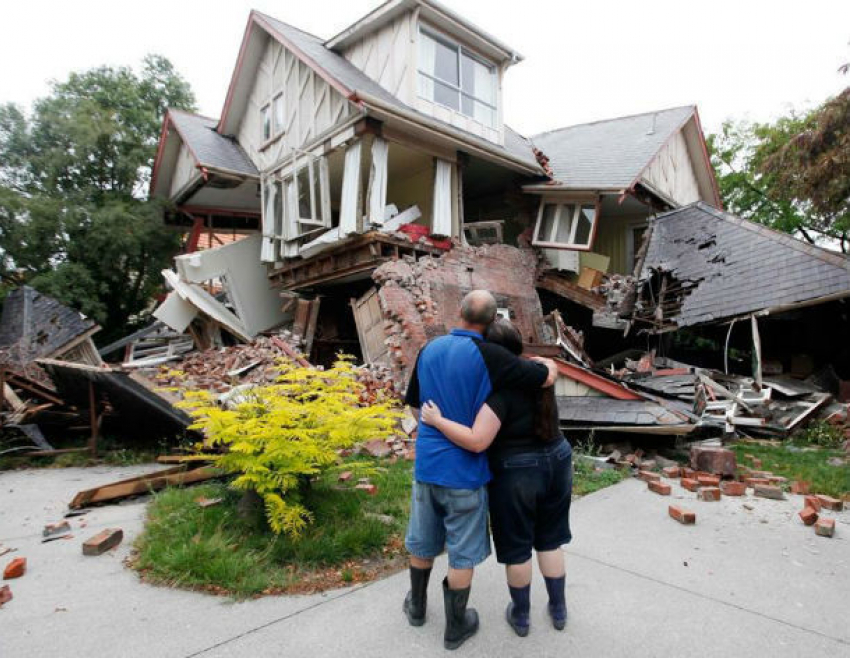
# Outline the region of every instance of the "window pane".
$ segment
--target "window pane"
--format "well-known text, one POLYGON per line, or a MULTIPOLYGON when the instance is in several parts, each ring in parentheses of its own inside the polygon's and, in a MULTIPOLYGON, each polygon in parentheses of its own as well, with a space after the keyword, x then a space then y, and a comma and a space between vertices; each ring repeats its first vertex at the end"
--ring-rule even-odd
POLYGON ((276 238, 283 238, 283 186, 282 182, 276 182, 274 187, 276 192, 274 206, 274 232, 276 238))
POLYGON ((557 206, 553 204, 545 204, 543 208, 539 229, 537 235, 537 241, 546 242, 550 241, 550 238, 555 217, 555 211, 557 206))
POLYGON ((434 88, 435 84, 434 80, 421 73, 418 74, 419 81, 419 96, 426 99, 433 101, 435 93, 434 88))
POLYGON ((271 136, 271 118, 270 107, 267 105, 261 109, 262 133, 263 140, 268 140, 271 136))
POLYGON ((439 79, 454 86, 459 86, 458 57, 457 48, 443 43, 439 41, 435 41, 435 49, 434 76, 439 79))
POLYGON ((565 244, 570 244, 570 238, 573 218, 575 210, 575 206, 571 204, 561 206, 560 218, 554 242, 565 244))
POLYGON ((490 105, 495 105, 496 98, 495 87, 495 76, 493 70, 465 53, 463 52, 461 61, 462 71, 462 91, 478 100, 490 105))
POLYGON ((455 89, 438 82, 434 82, 434 100, 435 102, 451 108, 455 110, 459 110, 459 92, 455 89))
POLYGON ((273 103, 274 125, 274 130, 275 134, 282 132, 284 129, 284 109, 283 96, 280 95, 275 98, 273 103))
POLYGON ((461 100, 461 112, 466 115, 487 126, 492 127, 495 125, 495 111, 491 108, 483 103, 479 102, 464 94, 461 100))
POLYGON ((309 168, 304 166, 297 173, 298 200, 299 218, 312 219, 311 211, 310 192, 309 168))
POLYGON ((585 246, 589 246, 595 214, 595 206, 591 205, 585 205, 581 207, 578 217, 578 224, 575 237, 575 241, 576 245, 585 246))

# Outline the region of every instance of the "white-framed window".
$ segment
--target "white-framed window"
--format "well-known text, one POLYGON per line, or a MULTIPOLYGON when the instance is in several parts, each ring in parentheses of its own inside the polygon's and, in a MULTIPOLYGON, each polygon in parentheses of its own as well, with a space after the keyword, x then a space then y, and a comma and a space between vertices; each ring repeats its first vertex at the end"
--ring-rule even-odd
POLYGON ((282 92, 274 96, 272 100, 273 135, 279 135, 285 130, 285 116, 284 97, 282 92))
POLYGON ((543 199, 540 205, 532 243, 536 246, 559 249, 590 250, 595 233, 595 228, 598 212, 598 206, 596 202, 565 202, 543 199))
POLYGON ((499 244, 503 242, 503 220, 491 220, 464 224, 464 233, 468 244, 475 246, 486 244, 499 244))
POLYGON ((272 121, 271 104, 266 104, 261 109, 261 134, 263 142, 268 141, 272 136, 272 121))
POLYGON ((424 28, 419 30, 418 94, 425 99, 444 106, 470 117, 489 127, 495 127, 497 114, 497 81, 496 68, 453 41, 424 28))

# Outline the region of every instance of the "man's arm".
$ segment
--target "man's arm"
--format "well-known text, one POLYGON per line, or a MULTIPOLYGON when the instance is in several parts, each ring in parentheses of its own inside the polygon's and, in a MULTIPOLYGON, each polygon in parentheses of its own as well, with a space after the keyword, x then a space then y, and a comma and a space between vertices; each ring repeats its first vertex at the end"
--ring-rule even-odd
POLYGON ((418 375, 418 366, 421 353, 421 349, 418 355, 409 381, 404 400, 405 405, 409 406, 414 413, 417 419, 419 418, 419 408, 421 407, 420 390, 418 375))
POLYGON ((491 383, 494 390, 511 387, 518 388, 538 388, 552 386, 557 376, 557 368, 552 360, 539 358, 527 359, 518 357, 503 347, 490 343, 479 343, 479 347, 490 377, 491 383))
POLYGON ((443 417, 438 406, 431 401, 426 401, 422 409, 422 422, 434 427, 455 444, 471 452, 480 453, 487 449, 494 439, 501 425, 501 420, 487 403, 482 406, 471 427, 455 422, 443 417))

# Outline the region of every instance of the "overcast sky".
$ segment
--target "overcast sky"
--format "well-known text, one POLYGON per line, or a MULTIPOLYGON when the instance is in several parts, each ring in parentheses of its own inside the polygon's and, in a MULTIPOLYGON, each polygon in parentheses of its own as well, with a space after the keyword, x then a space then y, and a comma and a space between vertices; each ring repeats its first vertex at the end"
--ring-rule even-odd
MULTIPOLYGON (((716 130, 727 117, 768 120, 792 107, 800 108, 816 104, 850 84, 850 77, 837 74, 837 67, 850 60, 850 0, 715 0, 700 3, 677 0, 546 2, 538 0, 443 0, 446 4, 524 55, 526 60, 509 70, 505 82, 505 117, 508 124, 527 135, 562 126, 696 102, 706 131, 716 130)), ((256 8, 321 37, 330 37, 379 4, 379 0, 229 0, 217 3, 193 0, 146 0, 139 2, 92 0, 30 0, 4 3, 0 28, 0 102, 14 101, 25 106, 47 92, 50 79, 62 79, 71 71, 104 64, 136 66, 146 52, 166 55, 193 86, 201 113, 219 116, 250 8, 256 8)))

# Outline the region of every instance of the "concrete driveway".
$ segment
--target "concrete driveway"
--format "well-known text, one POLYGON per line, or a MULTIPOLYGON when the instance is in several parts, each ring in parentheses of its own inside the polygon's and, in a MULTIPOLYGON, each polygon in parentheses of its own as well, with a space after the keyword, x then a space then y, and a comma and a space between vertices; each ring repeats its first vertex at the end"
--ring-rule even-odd
MULTIPOLYGON (((482 629, 456 654, 470 656, 660 656, 664 655, 715 656, 727 651, 743 656, 850 655, 850 618, 847 605, 850 576, 850 512, 834 514, 838 521, 834 539, 821 538, 798 521, 799 496, 790 496, 788 501, 728 498, 707 504, 675 485, 672 498, 658 496, 634 479, 577 501, 573 508, 574 542, 567 548, 570 619, 566 632, 554 632, 546 621, 543 581, 534 580, 532 632, 525 640, 514 636, 502 619, 507 597, 501 569, 491 558, 477 573, 471 599, 481 615, 482 629), (667 517, 667 505, 677 500, 697 512, 697 526, 683 527, 667 517)), ((144 585, 122 563, 143 523, 144 500, 100 508, 71 521, 75 538, 40 544, 42 525, 60 518, 75 491, 158 468, 150 466, 8 472, 0 475, 0 544, 19 550, 0 559, 2 565, 17 554, 29 558, 26 576, 10 582, 15 599, 0 609, 0 656, 144 656, 171 657, 208 656, 417 656, 443 653, 439 576, 432 580, 428 623, 418 630, 407 626, 399 608, 407 586, 406 573, 361 587, 308 596, 278 597, 235 603, 223 598, 144 585), (95 558, 81 556, 80 542, 101 528, 122 526, 126 538, 117 551, 95 558)))

